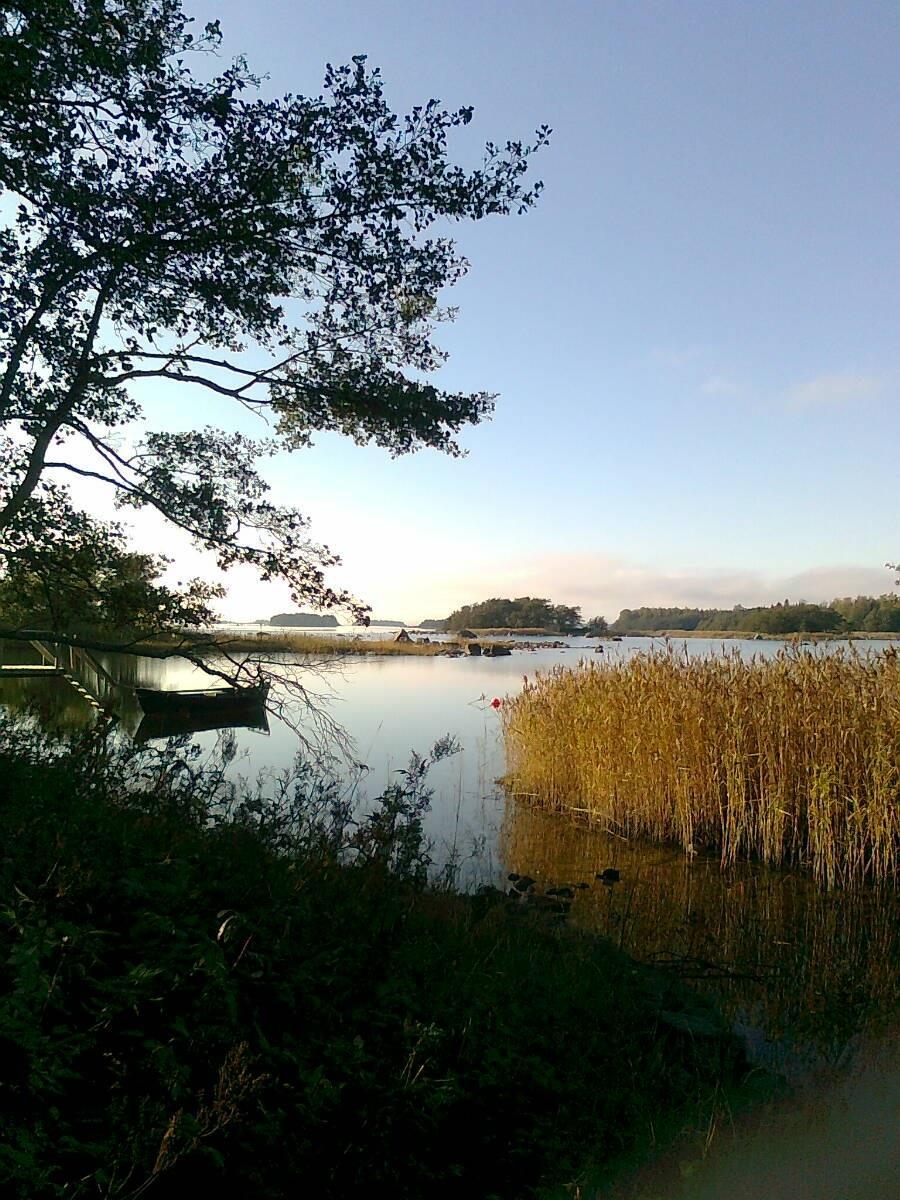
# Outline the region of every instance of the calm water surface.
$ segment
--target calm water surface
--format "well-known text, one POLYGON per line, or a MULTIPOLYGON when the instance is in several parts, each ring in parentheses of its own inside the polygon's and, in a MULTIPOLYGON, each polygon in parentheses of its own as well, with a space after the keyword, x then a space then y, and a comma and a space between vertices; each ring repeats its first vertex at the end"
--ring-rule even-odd
MULTIPOLYGON (((503 882, 509 870, 533 875, 540 886, 584 882, 590 886, 577 892, 570 919, 573 924, 602 931, 634 956, 676 972, 716 995, 758 1061, 798 1078, 845 1061, 860 1043, 896 1030, 900 916, 893 891, 821 894, 804 877, 747 864, 723 873, 715 860, 687 860, 680 850, 625 842, 505 799, 496 781, 504 769, 499 717, 489 701, 517 693, 525 677, 562 665, 622 659, 663 644, 656 638, 605 642, 602 660, 594 640, 565 638, 570 648, 518 652, 504 658, 348 657, 300 675, 317 702, 350 736, 350 758, 365 765, 360 791, 374 797, 415 750, 423 753, 447 733, 459 738, 461 752, 434 768, 430 779, 435 795, 427 827, 437 865, 456 860, 463 886, 503 882), (622 881, 609 888, 594 879, 606 866, 619 869, 622 881)), ((0 680, 0 703, 15 708, 34 703, 47 724, 72 727, 96 720, 95 710, 62 678, 0 680)), ((232 770, 246 778, 290 767, 298 748, 297 734, 287 723, 271 717, 268 731, 235 729, 238 753, 232 770)), ((178 661, 122 660, 106 655, 101 665, 122 684, 178 689, 209 685, 203 673, 178 661)), ((690 656, 719 652, 773 656, 781 642, 674 638, 669 645, 690 656)), ((311 738, 319 732, 295 701, 282 695, 291 716, 311 738)), ((196 742, 214 754, 219 734, 195 734, 196 742)), ((282 669, 300 671, 297 655, 278 655, 282 669)), ((861 653, 878 652, 890 643, 854 643, 861 653)), ((820 643, 819 652, 831 653, 840 643, 820 643)))

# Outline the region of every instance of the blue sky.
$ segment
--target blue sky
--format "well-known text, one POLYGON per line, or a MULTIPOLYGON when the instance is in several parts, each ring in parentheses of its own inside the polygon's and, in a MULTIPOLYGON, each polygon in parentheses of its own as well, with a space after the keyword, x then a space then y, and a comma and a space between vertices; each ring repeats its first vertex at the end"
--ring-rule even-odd
MULTIPOLYGON (((401 110, 435 95, 449 105, 474 104, 476 117, 455 143, 459 158, 474 162, 485 138, 526 137, 543 121, 555 132, 536 164, 546 190, 536 212, 455 229, 472 271, 446 298, 462 311, 439 339, 452 356, 441 377, 446 386, 500 392, 495 420, 465 433, 469 457, 460 463, 429 452, 400 460, 326 436, 312 450, 270 465, 276 495, 311 514, 314 535, 345 555, 338 581, 372 603, 377 615, 416 620, 489 595, 536 593, 608 614, 644 603, 743 603, 889 589, 885 560, 900 557, 897 515, 900 273, 900 6, 892 2, 669 0, 522 2, 335 0, 327 3, 187 3, 198 19, 221 18, 225 56, 244 52, 269 92, 319 92, 323 67, 362 52, 383 69, 390 101, 401 110)), ((225 612, 249 619, 286 605, 285 593, 238 575, 225 612)), ((213 407, 192 399, 191 419, 223 421, 213 407)))

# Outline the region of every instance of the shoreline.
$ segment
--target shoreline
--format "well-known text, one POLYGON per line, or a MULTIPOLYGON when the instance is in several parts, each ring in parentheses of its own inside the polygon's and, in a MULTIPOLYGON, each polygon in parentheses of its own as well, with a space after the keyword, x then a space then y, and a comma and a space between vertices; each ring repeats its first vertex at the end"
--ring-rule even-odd
MULTIPOLYGON (((467 645, 483 643, 485 639, 503 637, 505 649, 523 651, 544 648, 532 642, 517 643, 513 637, 537 636, 530 630, 475 630, 478 638, 441 641, 370 639, 348 635, 260 632, 244 636, 226 635, 218 639, 213 635, 190 633, 157 637, 138 643, 137 652, 143 647, 149 650, 169 649, 179 645, 194 653, 292 653, 331 656, 361 656, 382 657, 405 656, 444 657, 467 656, 467 645)), ((823 642, 900 641, 900 633, 804 634, 756 634, 739 631, 693 631, 669 630, 621 635, 603 635, 590 639, 599 644, 617 637, 653 640, 706 639, 714 642, 737 640, 813 644, 823 642)), ((549 633, 540 636, 563 638, 567 636, 549 633)), ((548 644, 547 648, 556 648, 560 643, 548 644)))
POLYGON ((782 641, 786 642, 859 641, 900 640, 900 632, 866 632, 862 631, 820 632, 767 633, 735 630, 657 630, 655 631, 632 631, 627 633, 602 635, 600 640, 609 640, 613 637, 630 638, 667 638, 671 639, 704 638, 710 640, 747 640, 782 641))
POLYGON ((211 653, 258 653, 262 652, 316 654, 335 656, 366 655, 371 656, 450 656, 461 648, 456 642, 399 642, 387 639, 367 639, 347 636, 291 633, 279 634, 260 633, 249 636, 227 635, 219 638, 187 633, 154 638, 138 644, 138 654, 142 646, 152 649, 169 648, 179 645, 196 654, 211 653))

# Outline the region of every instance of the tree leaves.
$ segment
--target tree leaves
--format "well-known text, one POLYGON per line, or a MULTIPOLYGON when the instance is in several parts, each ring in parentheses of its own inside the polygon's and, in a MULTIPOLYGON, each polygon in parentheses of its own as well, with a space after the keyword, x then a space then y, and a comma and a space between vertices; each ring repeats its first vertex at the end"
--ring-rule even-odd
POLYGON ((219 565, 251 564, 266 578, 287 581, 295 601, 323 608, 352 601, 324 581, 336 556, 304 539, 301 513, 273 505, 253 463, 271 447, 212 429, 146 434, 141 445, 113 434, 142 415, 131 386, 147 379, 167 383, 187 399, 199 389, 219 402, 225 424, 236 403, 270 420, 281 448, 305 448, 316 431, 335 431, 402 455, 424 446, 459 455, 458 431, 490 415, 493 396, 448 392, 422 378, 444 362, 434 331, 453 311, 439 306, 441 291, 463 277, 468 265, 437 224, 526 210, 536 201, 541 184, 525 182, 530 156, 550 135, 542 126, 532 143, 487 144, 481 167, 468 172, 449 158, 449 136, 472 119, 472 108, 446 110, 433 98, 401 118, 386 104, 381 76, 360 54, 345 66, 327 66, 323 96, 263 98, 242 59, 202 80, 191 73, 187 56, 218 45, 218 23, 195 35, 177 0, 17 0, 0 8, 0 186, 7 202, 0 237, 0 430, 16 449, 0 466, 0 532, 30 525, 32 542, 39 536, 24 508, 32 497, 42 504, 47 480, 77 473, 106 483, 125 505, 151 506, 216 554, 219 565))

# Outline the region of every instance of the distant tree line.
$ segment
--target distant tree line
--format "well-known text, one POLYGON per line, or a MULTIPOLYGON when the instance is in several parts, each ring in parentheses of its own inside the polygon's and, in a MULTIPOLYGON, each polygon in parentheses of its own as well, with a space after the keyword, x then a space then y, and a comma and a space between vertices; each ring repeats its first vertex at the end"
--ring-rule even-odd
POLYGON ((494 598, 475 604, 463 606, 452 613, 443 624, 446 629, 451 631, 469 628, 545 629, 549 631, 567 633, 584 632, 599 633, 606 632, 607 624, 604 618, 596 617, 585 623, 580 608, 564 605, 555 605, 545 598, 521 597, 516 599, 494 598))
POLYGON ((832 601, 830 607, 840 614, 849 629, 871 632, 900 632, 900 596, 889 594, 878 597, 847 597, 832 601))
POLYGON ((667 630, 755 632, 777 634, 812 632, 900 632, 900 596, 888 594, 882 596, 835 599, 827 605, 784 601, 771 606, 749 607, 736 606, 730 609, 643 607, 635 610, 623 609, 609 630, 614 633, 647 632, 667 630))

